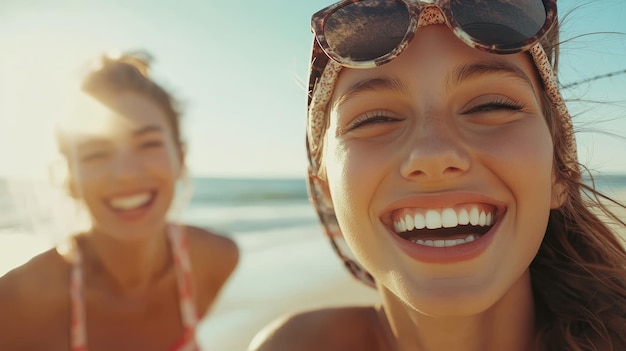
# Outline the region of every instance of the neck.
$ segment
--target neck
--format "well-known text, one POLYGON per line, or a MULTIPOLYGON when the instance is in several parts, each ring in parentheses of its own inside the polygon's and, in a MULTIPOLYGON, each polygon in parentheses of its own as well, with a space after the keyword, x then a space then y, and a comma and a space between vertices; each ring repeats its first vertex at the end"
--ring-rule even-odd
POLYGON ((400 300, 392 293, 384 287, 379 287, 382 297, 382 303, 391 331, 395 337, 398 351, 418 350, 423 351, 455 350, 462 351, 495 351, 499 350, 520 351, 536 350, 535 339, 534 305, 530 281, 530 275, 527 271, 499 301, 488 309, 475 315, 452 316, 440 317, 425 315, 413 309, 400 300))
POLYGON ((87 276, 92 276, 94 284, 99 285, 114 293, 129 296, 139 296, 150 289, 152 283, 167 272, 171 258, 165 225, 152 235, 146 235, 145 239, 129 241, 98 232, 94 229, 87 235, 81 248, 83 259, 83 267, 87 276))

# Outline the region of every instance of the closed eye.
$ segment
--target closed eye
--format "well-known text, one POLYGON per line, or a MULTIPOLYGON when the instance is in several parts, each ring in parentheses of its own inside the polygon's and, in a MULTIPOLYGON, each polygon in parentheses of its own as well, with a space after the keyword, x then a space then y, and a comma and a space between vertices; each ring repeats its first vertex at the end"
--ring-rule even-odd
POLYGON ((108 153, 103 151, 98 151, 100 152, 93 152, 85 154, 81 156, 80 161, 83 162, 87 162, 101 160, 107 158, 109 154, 108 153))
POLYGON ((351 131, 359 128, 364 127, 371 125, 391 123, 402 121, 403 119, 394 115, 388 111, 371 111, 357 117, 350 123, 346 129, 347 131, 351 131))
POLYGON ((142 149, 146 149, 157 148, 163 146, 163 142, 159 140, 152 140, 154 141, 149 141, 141 143, 140 146, 142 149))
POLYGON ((489 112, 502 110, 515 111, 519 111, 523 110, 524 106, 518 103, 508 99, 500 98, 502 99, 498 99, 472 107, 464 112, 462 114, 468 114, 489 112))

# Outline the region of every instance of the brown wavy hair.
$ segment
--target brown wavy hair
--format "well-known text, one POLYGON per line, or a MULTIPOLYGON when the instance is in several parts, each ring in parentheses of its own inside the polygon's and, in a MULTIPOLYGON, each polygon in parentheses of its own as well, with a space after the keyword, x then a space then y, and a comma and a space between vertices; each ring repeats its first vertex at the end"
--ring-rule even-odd
MULTIPOLYGON (((559 208, 551 211, 545 236, 537 255, 530 266, 531 278, 536 304, 538 343, 549 350, 596 351, 626 351, 626 253, 618 231, 626 232, 626 222, 615 213, 615 209, 626 209, 626 205, 596 190, 592 174, 581 164, 571 167, 565 164, 567 148, 565 143, 563 125, 555 122, 556 111, 547 96, 543 96, 544 113, 552 136, 554 148, 554 171, 557 184, 561 187, 563 203, 559 208), (580 173, 572 172, 571 168, 582 169, 587 175, 584 181, 580 173)), ((558 61, 559 47, 559 29, 557 25, 544 40, 543 46, 551 56, 556 71, 558 61)))

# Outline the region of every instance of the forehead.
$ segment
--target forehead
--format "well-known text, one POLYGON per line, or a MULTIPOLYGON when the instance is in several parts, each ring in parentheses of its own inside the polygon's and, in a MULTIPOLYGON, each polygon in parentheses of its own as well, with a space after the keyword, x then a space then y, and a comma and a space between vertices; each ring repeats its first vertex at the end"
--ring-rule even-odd
POLYGON ((126 136, 137 130, 150 126, 155 126, 164 131, 170 131, 171 127, 163 110, 155 103, 142 95, 131 92, 123 92, 102 100, 98 100, 86 94, 82 94, 76 98, 74 109, 70 116, 63 124, 62 129, 68 134, 81 139, 92 137, 121 137, 126 136))

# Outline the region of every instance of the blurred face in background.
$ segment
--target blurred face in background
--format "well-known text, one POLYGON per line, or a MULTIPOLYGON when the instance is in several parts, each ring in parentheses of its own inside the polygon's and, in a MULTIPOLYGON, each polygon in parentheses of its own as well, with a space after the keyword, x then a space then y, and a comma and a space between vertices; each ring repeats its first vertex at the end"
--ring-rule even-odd
POLYGON ((68 125, 71 130, 65 134, 70 172, 69 188, 74 197, 83 201, 90 212, 93 232, 102 233, 124 240, 131 240, 163 229, 166 215, 172 201, 176 182, 181 173, 183 158, 179 143, 175 140, 170 123, 159 106, 143 96, 132 92, 123 92, 107 100, 105 104, 83 95, 75 120, 68 125))

